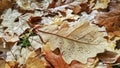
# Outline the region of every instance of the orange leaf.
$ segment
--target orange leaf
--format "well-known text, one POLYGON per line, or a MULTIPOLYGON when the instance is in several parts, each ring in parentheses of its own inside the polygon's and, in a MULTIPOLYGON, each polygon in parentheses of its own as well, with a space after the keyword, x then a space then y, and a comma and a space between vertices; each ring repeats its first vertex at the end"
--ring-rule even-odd
POLYGON ((66 63, 65 62, 62 57, 62 54, 57 55, 55 54, 51 51, 47 51, 45 56, 46 60, 50 62, 54 67, 55 68, 70 68, 70 66, 66 63))
MULTIPOLYGON (((63 60, 61 52, 59 55, 58 53, 58 55, 53 52, 49 50, 45 52, 45 57, 48 62, 52 65, 53 65, 54 68, 84 68, 86 65, 74 60, 70 63, 72 64, 68 64, 63 60)), ((54 51, 57 52, 59 51, 54 51)))

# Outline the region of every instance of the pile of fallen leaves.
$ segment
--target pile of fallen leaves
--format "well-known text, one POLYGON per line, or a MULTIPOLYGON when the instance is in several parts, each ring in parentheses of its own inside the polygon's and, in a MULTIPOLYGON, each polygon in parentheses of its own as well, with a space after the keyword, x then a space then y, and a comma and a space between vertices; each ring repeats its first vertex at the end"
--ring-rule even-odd
POLYGON ((0 0, 0 68, 120 68, 120 0, 0 0))

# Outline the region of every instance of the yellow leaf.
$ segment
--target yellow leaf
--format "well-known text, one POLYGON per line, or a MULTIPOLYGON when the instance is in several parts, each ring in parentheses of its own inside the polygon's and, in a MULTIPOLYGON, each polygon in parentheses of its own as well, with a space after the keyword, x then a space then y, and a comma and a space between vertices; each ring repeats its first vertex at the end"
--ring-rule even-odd
MULTIPOLYGON (((45 64, 44 66, 45 62, 44 61, 40 59, 38 55, 40 55, 36 53, 40 53, 42 52, 37 52, 33 51, 30 55, 26 61, 26 68, 45 68, 45 64)), ((38 49, 38 51, 39 51, 39 50, 38 49)))

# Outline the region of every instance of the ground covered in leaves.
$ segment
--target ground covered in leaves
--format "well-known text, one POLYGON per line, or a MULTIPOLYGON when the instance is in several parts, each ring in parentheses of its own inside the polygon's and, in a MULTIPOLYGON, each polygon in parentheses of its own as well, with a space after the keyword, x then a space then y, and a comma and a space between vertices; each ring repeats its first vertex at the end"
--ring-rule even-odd
POLYGON ((0 0, 0 68, 120 68, 120 0, 0 0))

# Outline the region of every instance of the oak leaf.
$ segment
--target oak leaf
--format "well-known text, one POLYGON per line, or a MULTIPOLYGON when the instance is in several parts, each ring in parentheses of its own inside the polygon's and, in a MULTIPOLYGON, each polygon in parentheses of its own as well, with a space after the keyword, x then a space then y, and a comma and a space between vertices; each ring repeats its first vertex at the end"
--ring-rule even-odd
POLYGON ((51 64, 53 64, 51 65, 55 68, 79 68, 79 67, 84 68, 88 65, 84 64, 83 64, 77 61, 73 61, 69 64, 66 63, 62 57, 62 52, 61 54, 58 48, 53 51, 50 50, 49 43, 47 43, 47 44, 43 46, 44 51, 45 53, 45 57, 47 61, 51 64))
POLYGON ((97 53, 99 53, 104 52, 104 48, 105 50, 107 46, 107 41, 102 37, 104 36, 103 33, 99 32, 97 26, 93 25, 89 25, 89 24, 85 22, 82 24, 77 28, 69 32, 69 31, 67 32, 67 30, 69 29, 63 28, 60 33, 58 29, 57 31, 56 28, 53 28, 49 29, 49 26, 47 27, 48 26, 38 29, 38 33, 41 37, 43 39, 43 43, 49 42, 50 44, 51 50, 53 50, 57 48, 59 48, 62 54, 62 56, 65 62, 69 64, 69 62, 70 64, 72 60, 76 60, 83 63, 86 63, 88 58, 93 57, 95 57, 97 53), (66 30, 66 31, 65 33, 64 29, 66 30), (64 33, 61 32, 64 31, 64 33))
POLYGON ((32 52, 29 56, 26 61, 26 68, 46 68, 44 64, 45 64, 45 62, 39 58, 39 56, 41 53, 41 49, 37 49, 37 50, 32 52))
POLYGON ((119 3, 120 1, 118 0, 111 0, 110 3, 109 7, 109 11, 107 12, 101 12, 97 14, 95 18, 95 22, 94 23, 101 27, 104 26, 105 27, 107 32, 109 33, 107 34, 111 37, 109 38, 112 38, 116 36, 120 36, 120 30, 119 25, 120 27, 119 21, 120 23, 120 7, 119 9, 120 5, 119 3))
POLYGON ((100 60, 104 63, 115 63, 119 57, 118 53, 110 51, 106 51, 103 53, 101 53, 97 55, 100 60))
POLYGON ((111 12, 104 13, 100 13, 94 18, 96 19, 95 24, 96 24, 101 27, 103 26, 107 29, 106 30, 111 37, 118 36, 120 36, 120 27, 119 29, 120 23, 119 25, 120 19, 120 11, 109 11, 111 12))
POLYGON ((96 64, 98 61, 98 59, 96 58, 90 58, 88 59, 86 64, 81 63, 75 60, 74 60, 69 64, 66 63, 62 57, 62 53, 60 53, 60 50, 58 48, 53 51, 50 50, 50 46, 48 42, 46 45, 43 45, 43 49, 45 53, 45 57, 48 62, 55 68, 86 68, 87 67, 94 68, 96 64))

